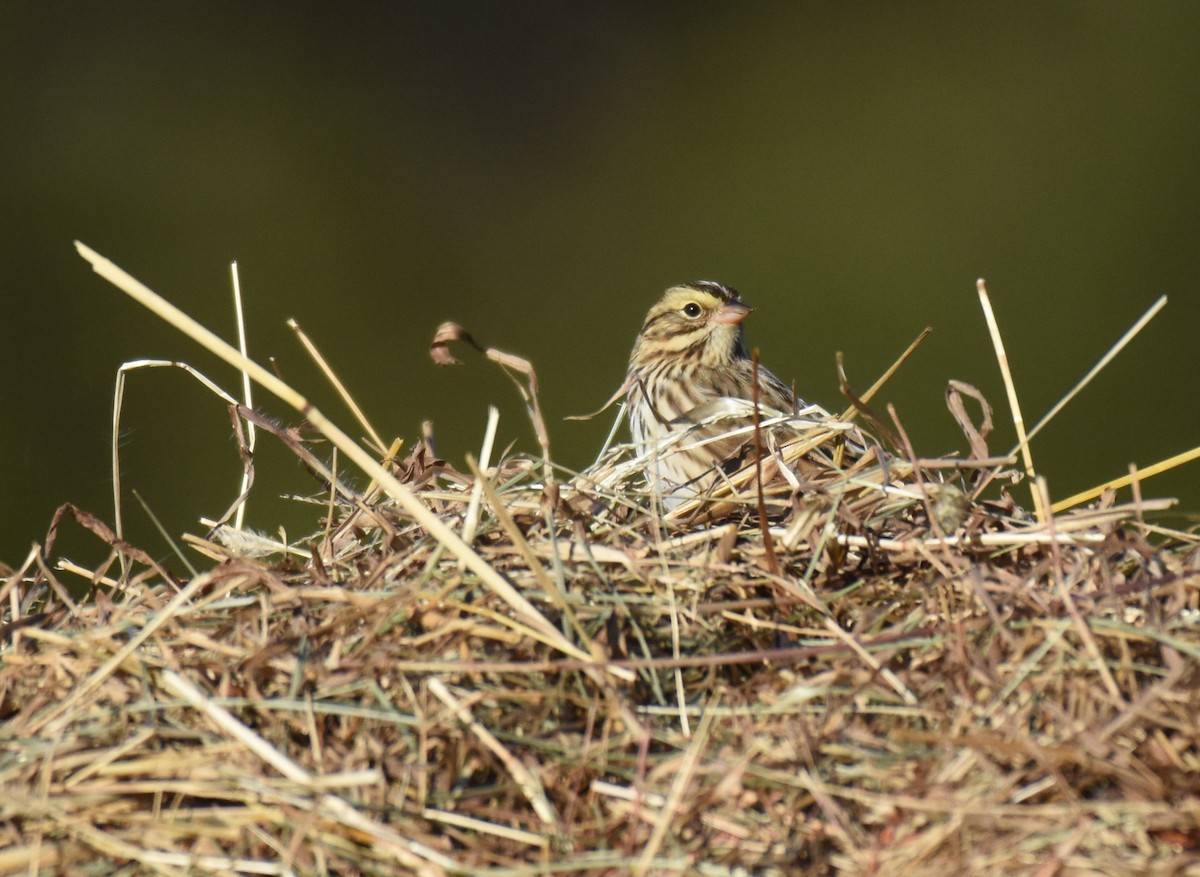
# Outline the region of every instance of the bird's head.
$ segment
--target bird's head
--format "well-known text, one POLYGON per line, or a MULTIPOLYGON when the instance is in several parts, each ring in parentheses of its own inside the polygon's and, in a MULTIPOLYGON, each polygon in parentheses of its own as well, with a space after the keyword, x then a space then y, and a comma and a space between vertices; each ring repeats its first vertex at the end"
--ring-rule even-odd
POLYGON ((636 367, 646 366, 663 359, 697 362, 707 365, 717 365, 748 356, 744 343, 741 323, 752 309, 742 301, 737 289, 712 281, 696 281, 669 288, 648 313, 634 347, 630 363, 636 367))

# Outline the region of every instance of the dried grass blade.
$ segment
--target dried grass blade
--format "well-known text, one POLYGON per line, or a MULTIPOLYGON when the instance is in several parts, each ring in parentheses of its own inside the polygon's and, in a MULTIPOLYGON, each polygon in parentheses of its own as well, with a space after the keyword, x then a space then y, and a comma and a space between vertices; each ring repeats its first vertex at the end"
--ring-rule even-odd
MULTIPOLYGON (((858 397, 861 402, 866 403, 884 386, 932 331, 932 327, 925 327, 888 369, 862 394, 858 397)), ((844 420, 853 420, 858 409, 854 404, 845 410, 839 419, 844 420)))
MULTIPOLYGON (((1026 440, 1031 440, 1085 387, 1092 381, 1157 314, 1167 303, 1167 296, 1163 295, 1121 337, 1066 395, 1055 404, 1037 423, 1029 432, 1026 440)), ((1017 452, 1018 446, 1009 451, 1010 457, 1017 452)))
MULTIPOLYGON (((1072 496, 1053 505, 1051 510, 1056 513, 1060 512, 1098 497, 1108 489, 1118 489, 1131 485, 1134 480, 1134 475, 1126 475, 1106 482, 1096 487, 1072 496)), ((1200 458, 1200 446, 1179 454, 1137 470, 1136 480, 1141 481, 1200 458)))
MULTIPOLYGON (((988 459, 987 439, 993 429, 992 408, 980 391, 974 386, 962 381, 950 380, 946 389, 947 405, 952 415, 967 438, 975 461, 988 459), (981 410, 981 423, 977 428, 966 411, 963 395, 971 397, 979 403, 981 410)), ((917 460, 913 463, 918 469, 921 461, 917 460)))
POLYGON ((893 447, 899 447, 899 440, 883 421, 869 408, 865 399, 855 394, 845 372, 843 356, 839 351, 836 357, 836 365, 840 392, 851 402, 852 408, 851 416, 861 414, 871 428, 875 429, 893 447))
MULTIPOLYGON (((477 616, 488 620, 501 627, 514 631, 517 635, 528 638, 560 651, 555 640, 542 629, 523 622, 519 617, 515 618, 498 609, 491 609, 476 602, 464 603, 453 600, 446 600, 445 605, 458 611, 467 616, 477 616)), ((522 672, 537 670, 539 662, 514 665, 522 672)), ((455 664, 433 665, 453 672, 459 665, 455 664)), ((617 670, 613 673, 624 678, 625 670, 617 670)), ((577 667, 580 661, 569 661, 570 666, 577 667)), ((476 635, 482 636, 489 635, 482 631, 475 631, 476 635)), ((594 663, 594 659, 588 658, 587 662, 594 663)))
POLYGON ((195 576, 198 572, 188 559, 159 517, 153 510, 139 491, 133 490, 133 495, 160 535, 174 554, 186 568, 191 576, 195 576))
POLYGON ((1009 402, 1012 418, 1025 468, 1025 473, 1030 481, 1030 488, 1036 515, 1039 520, 1045 520, 1047 511, 1042 502, 1041 496, 1033 484, 1035 473, 1019 401, 1002 338, 986 288, 985 282, 981 277, 977 282, 977 289, 981 305, 994 348, 1009 402))
MULTIPOLYGON (((682 668, 677 665, 673 668, 673 678, 681 732, 686 736, 690 736, 691 732, 687 710, 687 691, 684 681, 682 668)), ((681 657, 680 638, 679 611, 673 586, 665 589, 668 603, 667 614, 670 620, 670 629, 672 656, 676 661, 681 657)))
MULTIPOLYGON (((231 274, 239 348, 242 355, 248 359, 248 345, 238 268, 236 260, 231 263, 231 274)), ((248 466, 243 472, 243 477, 234 526, 240 530, 244 524, 246 504, 252 479, 252 470, 248 466)), ((244 407, 253 409, 252 381, 248 373, 242 369, 242 390, 244 407)), ((248 425, 246 447, 251 458, 256 445, 256 430, 253 424, 248 425)))
MULTIPOLYGON (((472 545, 475 536, 479 521, 481 499, 483 492, 483 485, 481 479, 476 479, 472 487, 470 498, 464 518, 462 533, 463 541, 472 545)), ((489 405, 487 422, 484 436, 480 451, 479 464, 481 471, 486 471, 490 464, 498 422, 499 412, 495 406, 489 405)), ((460 569, 462 563, 460 559, 460 569)))
POLYGON ((302 345, 333 387, 377 448, 384 449, 386 445, 327 361, 311 339, 294 319, 288 319, 287 324, 297 336, 302 345))
POLYGON ((550 847, 550 841, 545 836, 449 811, 427 808, 420 814, 431 821, 487 834, 544 849, 550 847))
POLYGON ((22 590, 19 586, 24 580, 27 573, 36 563, 37 559, 41 554, 41 546, 35 543, 22 564, 11 572, 0 587, 0 605, 7 598, 10 602, 10 621, 21 618, 21 610, 22 590))

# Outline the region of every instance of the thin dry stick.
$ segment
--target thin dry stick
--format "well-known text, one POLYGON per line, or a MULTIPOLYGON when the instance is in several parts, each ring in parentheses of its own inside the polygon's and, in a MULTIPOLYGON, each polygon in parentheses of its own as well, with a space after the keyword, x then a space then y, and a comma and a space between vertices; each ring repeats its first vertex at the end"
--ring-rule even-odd
MULTIPOLYGON (((483 490, 482 481, 476 479, 472 489, 462 528, 462 538, 468 545, 473 543, 480 518, 480 506, 483 490)), ((499 415, 499 411, 495 406, 489 405, 484 437, 480 450, 479 463, 480 472, 486 472, 490 466, 499 415)))
POLYGON ((155 528, 174 554, 184 565, 190 575, 195 576, 197 572, 159 517, 154 512, 143 496, 136 489, 131 492, 155 528))
POLYGON ((21 585, 30 569, 36 565, 41 555, 41 546, 35 543, 21 566, 15 569, 0 586, 0 609, 6 597, 8 601, 7 621, 11 624, 8 634, 10 638, 8 648, 10 654, 19 654, 22 647, 20 626, 12 624, 22 618, 21 606, 23 595, 21 585))
MULTIPOLYGON (((906 349, 895 361, 859 398, 864 403, 869 401, 891 378, 932 331, 931 327, 926 327, 910 344, 906 349)), ((853 404, 843 412, 839 419, 845 421, 853 421, 859 412, 853 404)))
MULTIPOLYGON (((1106 482, 1096 487, 1055 503, 1051 510, 1057 513, 1096 498, 1109 488, 1118 489, 1128 486, 1133 483, 1133 476, 1127 475, 1106 482)), ((1200 459, 1200 446, 1137 470, 1137 478, 1139 482, 1194 460, 1200 459)))
POLYGON ((331 383, 349 409, 358 421, 369 437, 379 449, 384 449, 386 445, 367 419, 361 409, 316 346, 294 319, 289 319, 286 324, 294 331, 301 343, 330 383, 331 383))
POLYGON ((930 495, 929 482, 925 481, 918 459, 910 439, 899 418, 897 410, 892 403, 888 403, 887 410, 895 428, 899 446, 906 454, 912 467, 912 475, 920 496, 920 500, 926 512, 927 521, 935 537, 942 537, 946 535, 939 519, 933 508, 933 501, 930 495))
POLYGON ((334 528, 337 493, 338 461, 336 447, 331 455, 330 466, 331 477, 329 481, 328 499, 326 507, 326 517, 323 530, 324 536, 324 544, 330 549, 332 557, 333 546, 329 538, 334 528))
POLYGON ((1004 383, 1023 461, 1026 475, 1030 481, 1030 487, 1035 509, 1035 513, 1039 521, 1045 521, 1046 511, 1039 493, 1033 485, 1035 474, 1032 458, 1025 430, 1019 402, 1002 339, 986 288, 984 279, 980 278, 977 282, 977 288, 980 301, 991 337, 1004 383))
MULTIPOLYGON (((229 344, 110 261, 77 240, 77 250, 99 275, 225 361, 248 372, 254 380, 299 412, 370 477, 374 478, 405 512, 439 542, 444 545, 489 587, 533 625, 547 635, 556 648, 568 655, 587 658, 575 647, 539 612, 526 601, 512 599, 517 593, 499 573, 457 535, 412 492, 295 390, 252 360, 243 356, 229 344)), ((603 662, 591 658, 599 666, 603 662)))
POLYGON ((1133 479, 1131 485, 1133 498, 1133 502, 1137 510, 1137 519, 1140 524, 1144 524, 1144 516, 1143 499, 1141 491, 1141 484, 1136 464, 1129 464, 1129 477, 1133 479))
MULTIPOLYGON (((679 715, 681 732, 686 736, 690 736, 691 731, 687 713, 687 690, 684 682, 682 668, 677 665, 672 672, 679 715)), ((665 589, 668 602, 667 610, 670 623, 672 657, 676 659, 680 658, 680 636, 679 613, 674 589, 669 583, 665 589)))
POLYGON ((543 849, 550 847, 550 840, 545 836, 449 811, 426 808, 420 812, 423 817, 432 821, 465 829, 469 831, 492 835, 543 849))
MULTIPOLYGON (((231 265, 231 270, 237 329, 238 333, 239 349, 244 357, 249 358, 239 274, 236 260, 231 265)), ((243 528, 246 508, 251 480, 251 469, 244 468, 239 502, 233 527, 239 530, 243 528)), ((253 409, 252 392, 252 382, 248 373, 242 369, 243 398, 244 406, 248 409, 253 409)), ((247 426, 247 441, 245 446, 252 457, 256 444, 256 426, 250 422, 247 426)))
MULTIPOLYGON (((1134 325, 1130 327, 1106 353, 1063 398, 1058 401, 1038 422, 1029 432, 1026 440, 1031 440, 1101 371, 1109 364, 1167 303, 1167 298, 1164 294, 1142 316, 1134 325)), ((1014 446, 1008 456, 1014 455, 1020 446, 1014 446)))

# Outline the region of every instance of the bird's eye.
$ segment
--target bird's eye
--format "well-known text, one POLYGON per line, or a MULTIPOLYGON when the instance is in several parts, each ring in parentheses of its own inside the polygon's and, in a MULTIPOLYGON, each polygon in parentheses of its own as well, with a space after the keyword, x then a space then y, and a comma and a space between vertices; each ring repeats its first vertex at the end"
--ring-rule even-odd
POLYGON ((693 319, 701 315, 702 309, 696 302, 690 302, 681 309, 685 316, 693 319))

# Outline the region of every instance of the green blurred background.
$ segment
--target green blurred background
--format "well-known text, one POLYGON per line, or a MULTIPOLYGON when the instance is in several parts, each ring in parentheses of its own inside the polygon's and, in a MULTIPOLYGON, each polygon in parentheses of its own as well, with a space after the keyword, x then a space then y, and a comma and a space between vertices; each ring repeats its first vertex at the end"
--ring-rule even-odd
MULTIPOLYGON (((711 277, 737 286, 757 309, 747 331, 768 365, 812 400, 839 407, 833 357, 842 350, 853 383, 865 388, 926 324, 936 331, 886 391, 923 454, 966 447, 942 402, 947 378, 978 384, 998 409, 997 452, 1012 445, 1012 427, 973 284, 987 278, 1029 423, 1037 420, 1161 293, 1172 299, 1165 313, 1034 443, 1035 459, 1056 498, 1200 444, 1196 277, 1200 272, 1200 5, 1180 3, 869 4, 719 3, 55 4, 9 2, 0 7, 0 189, 4 240, 1 560, 18 564, 64 500, 111 519, 109 440, 113 378, 120 363, 149 356, 187 360, 233 391, 237 375, 91 273, 70 245, 78 237, 226 337, 234 337, 228 262, 239 259, 252 350, 347 427, 350 422, 283 324, 293 316, 309 331, 382 433, 414 439, 423 420, 434 420, 441 453, 455 464, 481 440, 488 402, 502 407, 500 439, 536 448, 512 384, 479 356, 439 371, 426 349, 437 323, 455 318, 485 342, 530 357, 539 370, 556 459, 585 466, 610 422, 564 423, 562 416, 594 410, 621 382, 628 350, 646 309, 669 283, 711 277)), ((182 373, 162 370, 131 376, 122 441, 125 477, 176 535, 221 512, 236 494, 240 469, 224 406, 182 373)), ((315 527, 319 512, 275 497, 315 488, 287 453, 265 439, 248 523, 297 536, 315 527)), ((1200 509, 1200 462, 1146 484, 1146 494, 1180 496, 1184 512, 1200 509)), ((157 556, 167 552, 145 515, 129 501, 131 537, 157 556)), ((104 556, 96 540, 71 527, 59 547, 80 561, 104 556)), ((297 416, 259 392, 259 406, 290 424, 297 416)))

